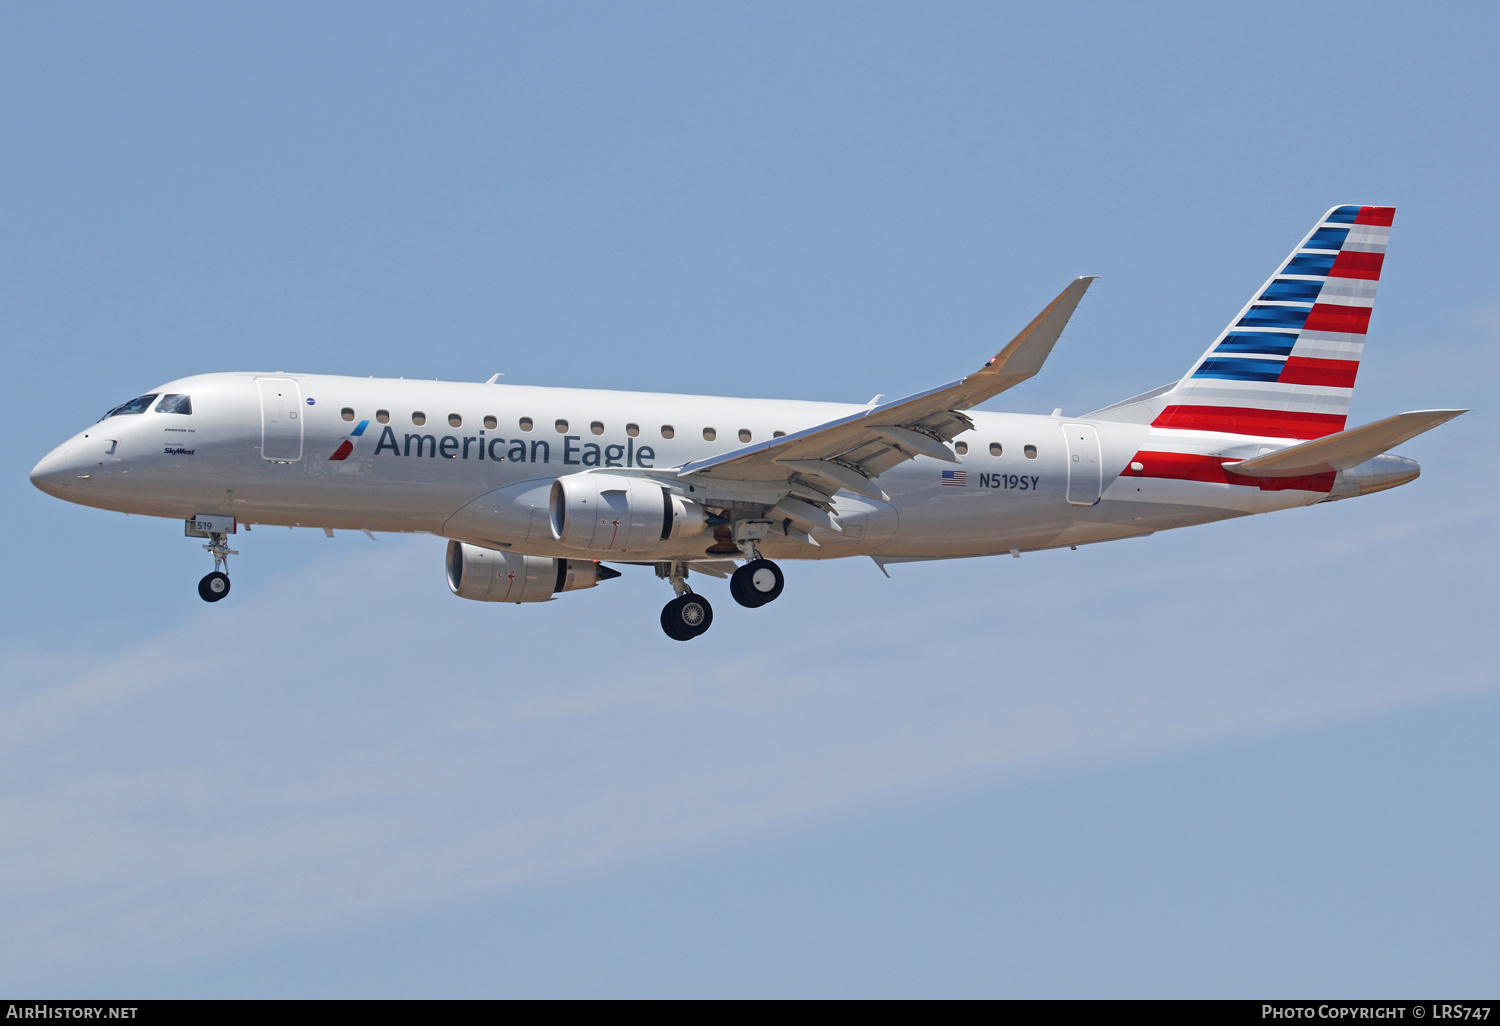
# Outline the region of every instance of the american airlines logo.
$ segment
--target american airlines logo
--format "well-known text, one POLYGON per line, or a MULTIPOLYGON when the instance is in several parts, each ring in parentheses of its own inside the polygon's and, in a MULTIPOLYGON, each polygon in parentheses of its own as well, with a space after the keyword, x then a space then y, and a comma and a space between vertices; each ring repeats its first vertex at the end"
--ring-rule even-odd
POLYGON ((361 420, 357 426, 341 443, 330 457, 331 461, 341 461, 346 459, 353 451, 355 439, 362 435, 369 424, 369 420, 361 420))

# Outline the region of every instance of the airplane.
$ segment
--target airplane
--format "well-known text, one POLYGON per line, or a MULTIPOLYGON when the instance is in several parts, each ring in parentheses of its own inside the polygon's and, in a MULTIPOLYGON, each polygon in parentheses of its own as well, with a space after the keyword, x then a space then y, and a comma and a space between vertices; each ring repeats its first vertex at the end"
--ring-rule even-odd
POLYGON ((956 381, 885 403, 879 395, 865 405, 509 385, 365 378, 293 373, 209 373, 167 382, 117 407, 40 460, 29 479, 49 495, 82 505, 184 521, 185 535, 205 540, 215 568, 198 583, 202 599, 216 603, 229 593, 230 536, 261 525, 434 534, 445 539, 448 588, 462 598, 491 602, 538 603, 621 576, 616 566, 649 566, 676 592, 659 616, 666 636, 684 642, 704 634, 714 620, 712 604, 689 584, 690 573, 724 580, 738 605, 757 609, 783 593, 782 561, 868 556, 887 575, 889 564, 1065 548, 1384 491, 1416 479, 1421 466, 1388 450, 1467 411, 1415 410, 1346 430, 1346 419, 1394 213, 1392 207, 1341 205, 1325 214, 1181 379, 1080 417, 1027 415, 973 409, 1039 372, 1094 277, 1073 280, 992 359, 956 381))

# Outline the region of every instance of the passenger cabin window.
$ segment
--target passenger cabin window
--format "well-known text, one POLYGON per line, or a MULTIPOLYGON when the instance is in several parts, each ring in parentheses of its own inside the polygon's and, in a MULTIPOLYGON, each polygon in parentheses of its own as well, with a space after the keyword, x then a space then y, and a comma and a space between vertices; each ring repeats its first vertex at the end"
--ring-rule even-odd
POLYGON ((139 414, 145 412, 156 398, 158 394, 153 393, 139 397, 114 408, 107 412, 101 420, 117 415, 132 414, 139 414))
POLYGON ((1036 459, 1038 455, 1037 446, 1028 444, 1023 449, 1024 454, 1027 459, 1036 459))
POLYGON ((351 422, 355 419, 354 409, 345 407, 341 411, 341 416, 344 421, 351 422))
POLYGON ((1003 456, 1003 446, 997 442, 993 442, 989 444, 989 452, 991 456, 998 457, 1003 456))
POLYGON ((639 437, 640 429, 638 425, 634 423, 628 423, 626 426, 626 432, 629 437, 639 437))
POLYGON ((750 430, 746 429, 740 429, 738 433, 739 442, 746 443, 752 441, 752 434, 750 430))
POLYGON ((190 396, 183 394, 165 394, 155 407, 155 412, 185 415, 191 415, 192 411, 190 396))
POLYGON ((773 438, 784 437, 786 434, 786 432, 779 430, 775 430, 777 431, 773 431, 773 438))
POLYGON ((385 424, 389 423, 390 419, 390 415, 388 410, 381 409, 376 411, 376 419, 378 423, 385 424))
POLYGON ((708 441, 714 441, 716 438, 716 430, 711 427, 705 427, 702 432, 702 437, 708 441))
POLYGON ((660 432, 662 437, 666 439, 672 439, 675 435, 675 428, 671 425, 662 425, 660 432))
POLYGON ((605 429, 603 423, 598 421, 591 422, 590 429, 591 433, 595 435, 602 435, 605 429))
POLYGON ((532 418, 528 417, 522 417, 519 421, 519 428, 524 432, 529 432, 533 430, 534 424, 532 418))
POLYGON ((484 427, 491 430, 497 428, 498 424, 497 418, 491 415, 488 415, 483 418, 484 427))
POLYGON ((448 423, 450 427, 457 428, 462 427, 462 417, 455 413, 450 413, 448 417, 448 423))
POLYGON ((569 427, 569 422, 565 419, 558 419, 555 423, 555 428, 558 434, 567 434, 569 427))
POLYGON ((424 412, 417 411, 419 412, 413 412, 411 416, 412 423, 417 426, 425 425, 426 417, 424 412))
POLYGON ((960 441, 955 443, 954 449, 958 455, 965 455, 968 451, 968 443, 966 442, 960 441))

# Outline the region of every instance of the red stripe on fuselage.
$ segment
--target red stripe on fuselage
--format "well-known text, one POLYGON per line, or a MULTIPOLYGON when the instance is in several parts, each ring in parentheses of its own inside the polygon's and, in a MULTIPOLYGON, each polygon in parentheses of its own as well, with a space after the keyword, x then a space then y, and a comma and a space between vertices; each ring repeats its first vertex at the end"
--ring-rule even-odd
POLYGON ((1292 356, 1288 358, 1278 381, 1284 384, 1295 384, 1353 388, 1359 367, 1358 361, 1333 360, 1292 356))
POLYGON ((1379 280, 1384 258, 1384 253, 1356 252, 1346 250, 1340 252, 1329 272, 1329 277, 1339 277, 1372 280, 1379 280))
POLYGON ((1372 307, 1358 307, 1319 303, 1314 305, 1303 327, 1303 330, 1366 334, 1372 307))
POLYGON ((330 460, 339 461, 346 459, 353 452, 353 443, 346 438, 329 458, 330 460))
POLYGON ((1395 209, 1394 207, 1362 206, 1356 218, 1354 223, 1359 225, 1392 226, 1395 209))
POLYGON ((1223 463, 1234 462, 1227 458, 1201 454, 1147 451, 1140 451, 1132 459, 1132 463, 1140 463, 1143 469, 1137 472, 1129 466, 1121 473, 1121 477, 1153 478, 1205 482, 1257 488, 1264 491, 1303 490, 1327 493, 1331 491, 1336 475, 1332 472, 1295 477, 1262 478, 1235 474, 1223 469, 1223 463))
POLYGON ((1152 423, 1152 427, 1231 433, 1307 440, 1317 438, 1343 430, 1346 418, 1342 415, 1294 412, 1241 407, 1174 405, 1166 408, 1152 423))

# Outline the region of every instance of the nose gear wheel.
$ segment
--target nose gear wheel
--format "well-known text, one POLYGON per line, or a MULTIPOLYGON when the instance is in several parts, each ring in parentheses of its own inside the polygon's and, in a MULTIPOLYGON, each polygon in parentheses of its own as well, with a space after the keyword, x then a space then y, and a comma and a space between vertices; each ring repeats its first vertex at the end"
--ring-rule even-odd
POLYGON ((230 580, 224 572, 214 571, 203 577, 198 584, 198 592, 203 600, 209 602, 216 602, 228 595, 230 588, 230 580))

